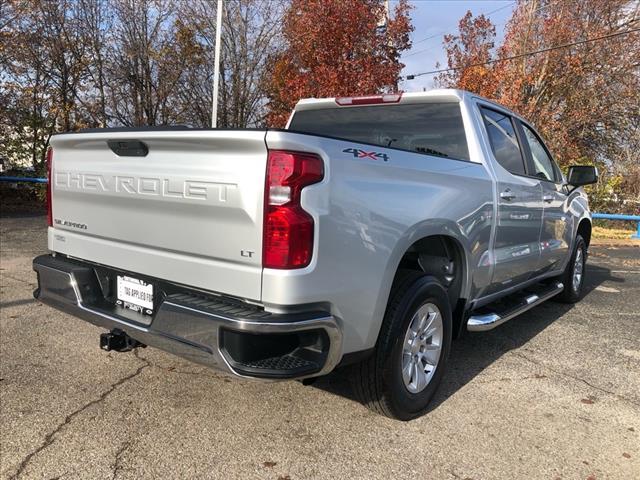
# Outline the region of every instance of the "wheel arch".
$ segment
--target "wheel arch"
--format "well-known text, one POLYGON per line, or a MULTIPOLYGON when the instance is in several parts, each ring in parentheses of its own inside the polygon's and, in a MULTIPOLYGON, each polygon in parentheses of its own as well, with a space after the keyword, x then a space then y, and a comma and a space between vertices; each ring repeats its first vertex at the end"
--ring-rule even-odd
MULTIPOLYGON (((375 320, 377 324, 373 330, 377 338, 390 297, 393 283, 398 271, 407 267, 407 260, 413 263, 416 251, 426 252, 439 242, 443 242, 452 254, 457 257, 457 281, 450 295, 452 302, 452 312, 454 312, 454 337, 458 337, 463 329, 462 325, 470 290, 472 273, 469 263, 471 256, 467 238, 463 235, 456 223, 446 220, 438 222, 432 220, 426 223, 415 227, 398 241, 389 258, 376 308, 375 320)), ((419 268, 415 263, 409 267, 419 268)), ((437 250, 438 255, 443 250, 437 250)))
POLYGON ((590 244, 592 232, 592 224, 591 219, 586 217, 581 219, 578 225, 577 234, 581 235, 585 242, 588 249, 590 244))

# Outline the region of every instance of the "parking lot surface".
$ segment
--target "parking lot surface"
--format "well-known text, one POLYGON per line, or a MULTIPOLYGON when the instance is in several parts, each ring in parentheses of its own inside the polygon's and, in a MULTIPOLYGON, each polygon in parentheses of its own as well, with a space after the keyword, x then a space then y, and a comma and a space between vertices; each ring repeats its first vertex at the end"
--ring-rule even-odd
POLYGON ((640 479, 640 247, 627 245, 591 246, 584 301, 572 307, 550 301, 490 332, 471 334, 454 343, 449 371, 428 415, 405 424, 378 416, 354 401, 345 373, 339 371, 307 387, 298 382, 269 383, 235 380, 154 349, 140 349, 133 353, 105 353, 98 348, 99 329, 33 301, 35 281, 31 258, 46 251, 45 217, 16 215, 0 219, 1 238, 0 343, 0 478, 72 479, 178 478, 271 479, 347 478, 512 479, 640 479))

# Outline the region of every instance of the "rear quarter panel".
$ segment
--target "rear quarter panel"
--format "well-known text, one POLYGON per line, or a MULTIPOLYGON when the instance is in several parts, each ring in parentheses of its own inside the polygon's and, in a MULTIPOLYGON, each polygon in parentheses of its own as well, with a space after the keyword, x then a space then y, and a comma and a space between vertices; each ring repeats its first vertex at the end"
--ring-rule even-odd
POLYGON ((422 154, 291 132, 269 131, 266 138, 268 148, 315 152, 324 158, 326 166, 325 178, 321 183, 305 188, 302 197, 303 207, 315 218, 316 232, 313 261, 307 268, 293 271, 263 269, 262 301, 267 307, 275 311, 287 305, 318 304, 330 310, 342 324, 344 335, 344 353, 370 348, 375 344, 384 313, 393 277, 403 254, 412 243, 427 236, 442 234, 455 238, 464 249, 466 264, 463 296, 472 296, 488 282, 490 273, 488 251, 493 213, 493 191, 491 179, 483 164, 440 158, 422 154), (342 151, 348 147, 388 154, 389 161, 358 158, 342 151))

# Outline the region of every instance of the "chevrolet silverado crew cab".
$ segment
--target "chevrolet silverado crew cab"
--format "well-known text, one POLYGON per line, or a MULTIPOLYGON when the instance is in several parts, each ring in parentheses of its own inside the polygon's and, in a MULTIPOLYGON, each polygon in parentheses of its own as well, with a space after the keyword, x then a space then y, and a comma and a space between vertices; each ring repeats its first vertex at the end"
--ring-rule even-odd
POLYGON ((459 90, 437 90, 429 92, 346 98, 304 99, 298 103, 285 129, 247 130, 190 129, 185 127, 93 130, 52 136, 49 154, 48 247, 51 253, 33 259, 38 278, 36 299, 107 330, 100 338, 103 350, 125 351, 147 344, 236 376, 263 379, 310 379, 348 364, 355 392, 368 407, 393 418, 410 419, 424 412, 444 374, 452 340, 466 331, 486 331, 553 297, 572 303, 581 297, 592 222, 583 186, 598 180, 594 167, 573 166, 564 177, 537 131, 525 119, 486 99, 459 90))

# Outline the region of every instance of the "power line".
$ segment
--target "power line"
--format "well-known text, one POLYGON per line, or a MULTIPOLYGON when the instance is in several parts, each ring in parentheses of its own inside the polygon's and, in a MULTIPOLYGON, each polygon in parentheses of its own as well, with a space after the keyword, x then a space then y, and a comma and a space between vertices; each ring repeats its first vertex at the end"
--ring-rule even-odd
POLYGON ((507 8, 518 2, 515 1, 513 1, 509 3, 508 4, 493 10, 486 13, 485 15, 490 15, 497 12, 507 8))
MULTIPOLYGON (((439 37, 441 37, 447 33, 447 31, 442 31, 425 38, 418 41, 412 43, 412 47, 419 43, 439 37)), ((479 14, 487 17, 492 14, 504 9, 510 7, 516 3, 515 1, 506 5, 488 12, 486 13, 481 13, 479 14)), ((422 49, 408 54, 403 56, 402 58, 407 58, 433 49, 433 47, 427 47, 429 48, 422 49)), ((493 25, 496 26, 503 24, 493 25)))
POLYGON ((527 52, 503 58, 495 59, 484 62, 477 63, 458 67, 454 67, 407 75, 404 80, 412 80, 419 76, 427 75, 459 70, 501 62, 508 61, 528 56, 560 49, 610 38, 635 32, 640 31, 640 28, 633 29, 619 32, 616 32, 602 36, 569 43, 555 46, 535 51, 527 52))
MULTIPOLYGON (((417 41, 411 43, 415 45, 440 36, 447 33, 447 31, 442 31, 440 32, 432 35, 417 41)), ((486 13, 481 13, 481 15, 483 15, 488 16, 499 11, 509 7, 516 3, 517 2, 513 1, 508 4, 496 9, 486 13)), ((416 52, 414 53, 418 53, 420 52, 416 52)))
MULTIPOLYGON (((404 59, 433 49, 436 47, 430 47, 414 52, 410 53, 402 57, 404 59)), ((554 4, 550 2, 542 5, 535 9, 531 14, 536 13, 554 4)), ((500 10, 510 6, 517 2, 514 2, 495 10, 485 13, 479 14, 487 16, 500 10)), ((447 32, 443 32, 433 35, 422 40, 423 41, 440 36, 447 32)), ((494 28, 506 25, 510 20, 508 20, 497 24, 493 24, 494 28)), ((560 3, 567 0, 558 0, 558 3, 560 3)), ((412 45, 414 45, 420 42, 416 42, 412 45)))

